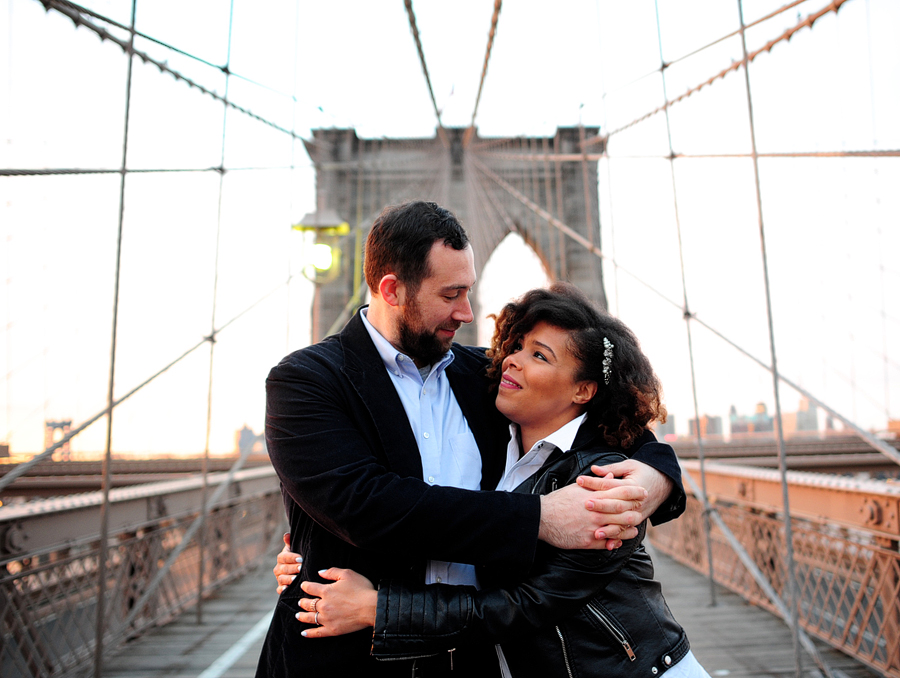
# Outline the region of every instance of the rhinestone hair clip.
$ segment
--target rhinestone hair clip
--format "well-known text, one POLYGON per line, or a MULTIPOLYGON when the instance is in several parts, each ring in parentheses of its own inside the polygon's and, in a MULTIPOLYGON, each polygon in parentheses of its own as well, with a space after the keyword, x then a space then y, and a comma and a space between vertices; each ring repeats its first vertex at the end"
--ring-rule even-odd
POLYGON ((612 344, 606 336, 603 340, 604 349, 602 365, 602 370, 604 377, 604 381, 607 386, 610 382, 611 366, 614 344, 612 344))

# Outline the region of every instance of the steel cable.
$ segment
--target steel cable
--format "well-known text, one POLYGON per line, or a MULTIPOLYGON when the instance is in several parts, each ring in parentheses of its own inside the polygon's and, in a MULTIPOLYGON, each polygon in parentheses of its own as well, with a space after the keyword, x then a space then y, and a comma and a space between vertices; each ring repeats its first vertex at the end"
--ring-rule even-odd
POLYGON ((71 19, 76 26, 83 26, 94 32, 103 40, 109 40, 122 48, 123 52, 137 56, 146 64, 151 64, 157 67, 160 71, 172 75, 177 81, 181 81, 231 108, 240 112, 274 129, 294 138, 301 138, 294 132, 243 107, 238 105, 168 66, 166 62, 154 59, 145 52, 135 49, 127 42, 113 35, 105 29, 94 24, 83 17, 77 10, 60 0, 41 0, 47 9, 53 9, 71 19))
MULTIPOLYGON (((767 371, 772 373, 772 367, 704 321, 693 312, 688 311, 682 304, 662 292, 633 272, 619 264, 596 247, 592 247, 587 239, 537 205, 533 203, 493 172, 476 158, 471 157, 473 167, 482 172, 511 196, 546 220, 560 231, 597 256, 609 262, 653 294, 684 314, 688 313, 692 321, 698 324, 767 371)), ((793 381, 779 373, 778 377, 781 382, 787 385, 836 418, 872 447, 896 463, 900 466, 900 452, 860 427, 851 420, 793 381)))
MULTIPOLYGON (((640 76, 621 86, 608 94, 614 94, 635 84, 646 78, 661 72, 670 67, 702 52, 730 38, 740 34, 740 30, 735 30, 705 45, 668 62, 662 61, 660 68, 655 69, 640 76)), ((754 27, 784 12, 808 1, 809 0, 795 0, 746 25, 746 28, 754 27)))
MULTIPOLYGON (((494 7, 484 61, 477 94, 469 128, 469 130, 474 131, 476 117, 491 55, 493 42, 495 37, 499 16, 501 10, 502 0, 495 0, 494 7)), ((467 130, 467 137, 471 139, 471 134, 467 130)))
POLYGON ((667 109, 674 104, 680 102, 730 73, 736 71, 742 66, 746 66, 758 56, 764 52, 769 52, 776 45, 791 38, 796 33, 804 28, 810 28, 820 18, 832 12, 836 12, 847 0, 834 0, 829 5, 817 12, 811 14, 794 26, 790 28, 758 49, 747 54, 743 59, 734 61, 731 65, 720 71, 705 81, 689 89, 684 93, 634 120, 600 137, 595 137, 588 141, 587 146, 597 143, 622 132, 634 126, 667 109))
POLYGON ((407 11, 410 27, 413 36, 431 100, 438 125, 438 132, 445 147, 449 147, 443 127, 441 119, 441 112, 437 105, 424 54, 417 26, 416 19, 411 0, 403 0, 407 11))
MULTIPOLYGON (((259 82, 230 70, 230 65, 219 65, 139 31, 135 31, 134 35, 176 53, 228 75, 285 98, 296 100, 294 95, 288 94, 268 85, 259 82)), ((81 13, 126 31, 130 31, 129 27, 90 9, 79 5, 68 0, 39 0, 48 10, 51 5, 62 5, 81 13)))
POLYGON ((17 478, 23 475, 33 466, 50 455, 92 424, 107 414, 110 410, 128 399, 171 368, 182 361, 207 342, 214 341, 217 335, 286 285, 290 283, 291 276, 285 282, 281 283, 245 308, 222 325, 209 336, 204 338, 121 397, 117 399, 109 406, 80 424, 59 440, 28 461, 18 464, 8 473, 0 479, 0 492, 8 486, 17 478))

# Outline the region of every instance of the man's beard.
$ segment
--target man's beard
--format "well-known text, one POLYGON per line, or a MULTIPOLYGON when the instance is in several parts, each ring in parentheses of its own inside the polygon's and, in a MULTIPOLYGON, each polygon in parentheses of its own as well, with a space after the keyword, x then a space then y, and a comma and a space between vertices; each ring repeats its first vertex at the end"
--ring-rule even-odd
MULTIPOLYGON (((452 337, 442 341, 436 334, 438 328, 431 330, 418 326, 421 317, 416 299, 414 295, 405 305, 399 327, 399 338, 401 347, 404 353, 423 366, 436 363, 445 355, 452 345, 452 337)), ((454 323, 455 327, 443 328, 457 330, 461 323, 454 323)))

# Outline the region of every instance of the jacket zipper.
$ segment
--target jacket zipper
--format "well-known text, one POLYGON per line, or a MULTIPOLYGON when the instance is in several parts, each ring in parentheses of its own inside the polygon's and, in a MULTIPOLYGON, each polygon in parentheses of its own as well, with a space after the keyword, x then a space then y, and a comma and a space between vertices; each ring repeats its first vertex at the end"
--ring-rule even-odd
POLYGON ((624 635, 606 616, 606 615, 591 603, 587 603, 586 607, 601 623, 613 636, 625 651, 632 662, 636 660, 636 655, 632 649, 628 640, 624 635))
MULTIPOLYGON (((411 656, 395 657, 384 658, 382 657, 375 657, 376 661, 380 661, 385 662, 413 660, 423 658, 429 658, 439 656, 440 652, 436 653, 411 656)), ((455 652, 455 648, 448 650, 450 659, 450 670, 453 671, 454 667, 453 652, 455 652)))
POLYGON ((561 630, 559 626, 556 626, 555 629, 558 636, 560 640, 565 667, 569 678, 574 678, 574 674, 573 674, 569 659, 566 643, 561 630))
MULTIPOLYGON (((546 475, 550 473, 550 470, 547 470, 544 475, 537 480, 531 490, 530 494, 539 494, 538 487, 541 483, 546 475)), ((554 477, 551 479, 551 483, 550 492, 558 490, 558 478, 554 477)))

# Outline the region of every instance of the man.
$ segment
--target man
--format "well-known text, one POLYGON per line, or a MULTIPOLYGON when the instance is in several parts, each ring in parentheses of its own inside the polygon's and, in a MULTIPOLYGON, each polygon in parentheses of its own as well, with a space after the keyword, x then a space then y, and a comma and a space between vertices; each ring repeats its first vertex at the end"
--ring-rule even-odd
MULTIPOLYGON (((465 232, 452 214, 432 203, 414 202, 385 209, 375 222, 367 239, 365 271, 373 302, 350 320, 341 333, 290 355, 270 372, 267 382, 267 447, 280 479, 291 528, 291 550, 304 555, 298 578, 280 596, 256 675, 382 676, 409 675, 414 667, 426 678, 455 669, 458 675, 493 675, 498 669, 492 645, 410 661, 380 662, 370 658, 371 634, 364 632, 314 641, 300 636, 307 626, 296 621, 302 580, 324 581, 315 574, 328 567, 351 568, 373 581, 404 575, 425 582, 475 583, 474 564, 497 569, 512 578, 526 573, 540 539, 560 548, 603 547, 621 532, 600 511, 620 512, 640 504, 646 492, 633 484, 617 486, 607 492, 590 491, 574 485, 542 497, 512 493, 475 491, 494 489, 504 470, 508 425, 495 408, 484 370, 487 363, 483 350, 452 344, 456 329, 474 319, 468 297, 475 282, 473 254, 465 232)), ((684 508, 679 473, 675 458, 652 463, 666 474, 635 464, 628 470, 657 485, 642 510, 651 511, 676 487, 668 506, 654 517, 671 518, 684 508)), ((643 517, 634 510, 616 519, 628 526, 643 517)), ((597 478, 589 487, 605 487, 597 478)))

